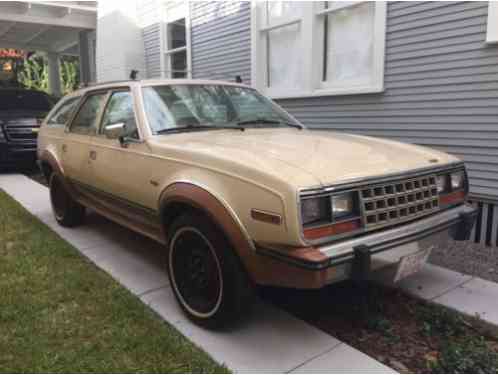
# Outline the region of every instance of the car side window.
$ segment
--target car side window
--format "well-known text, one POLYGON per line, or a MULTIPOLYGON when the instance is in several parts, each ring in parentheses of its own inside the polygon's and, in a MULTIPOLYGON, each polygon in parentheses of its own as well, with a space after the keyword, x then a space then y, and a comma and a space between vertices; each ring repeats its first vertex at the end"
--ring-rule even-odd
POLYGON ((99 93, 97 94, 93 94, 87 97, 73 121, 70 128, 70 132, 78 134, 89 135, 95 134, 97 123, 97 118, 104 104, 107 93, 99 93))
POLYGON ((109 99, 104 112, 102 122, 100 133, 103 133, 105 126, 121 123, 125 124, 125 132, 127 136, 137 139, 139 138, 138 132, 136 124, 132 93, 129 91, 117 91, 112 93, 109 99))
POLYGON ((67 99, 63 99, 61 103, 54 112, 47 120, 47 126, 65 126, 68 121, 76 108, 79 101, 82 97, 72 97, 67 99))

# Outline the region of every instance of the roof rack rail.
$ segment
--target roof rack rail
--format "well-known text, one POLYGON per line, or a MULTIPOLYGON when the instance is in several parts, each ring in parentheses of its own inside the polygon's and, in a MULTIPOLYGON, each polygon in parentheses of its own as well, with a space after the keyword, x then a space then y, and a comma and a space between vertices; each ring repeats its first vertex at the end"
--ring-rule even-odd
POLYGON ((114 80, 98 82, 83 82, 80 84, 80 88, 83 88, 96 86, 108 84, 121 83, 126 83, 131 82, 134 80, 127 79, 125 80, 114 80))

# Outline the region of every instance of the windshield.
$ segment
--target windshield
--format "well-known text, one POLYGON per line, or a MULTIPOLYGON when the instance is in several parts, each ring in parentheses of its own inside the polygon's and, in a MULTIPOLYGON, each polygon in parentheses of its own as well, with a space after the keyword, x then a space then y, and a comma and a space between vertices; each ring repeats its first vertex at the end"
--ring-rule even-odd
POLYGON ((23 90, 14 90, 0 90, 0 110, 28 110, 48 112, 52 107, 52 103, 48 95, 42 92, 23 90))
POLYGON ((283 110, 253 89, 227 85, 190 85, 175 85, 153 86, 143 88, 144 108, 152 131, 155 135, 169 130, 186 129, 211 129, 231 127, 284 127, 291 126, 302 127, 283 110))

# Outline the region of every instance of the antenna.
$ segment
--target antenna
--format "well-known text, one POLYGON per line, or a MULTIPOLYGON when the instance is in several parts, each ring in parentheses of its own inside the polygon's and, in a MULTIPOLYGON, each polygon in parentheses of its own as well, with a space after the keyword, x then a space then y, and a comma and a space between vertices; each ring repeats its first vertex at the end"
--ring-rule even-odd
POLYGON ((138 70, 132 69, 130 73, 130 76, 129 76, 131 80, 136 80, 137 78, 137 76, 139 72, 138 70))

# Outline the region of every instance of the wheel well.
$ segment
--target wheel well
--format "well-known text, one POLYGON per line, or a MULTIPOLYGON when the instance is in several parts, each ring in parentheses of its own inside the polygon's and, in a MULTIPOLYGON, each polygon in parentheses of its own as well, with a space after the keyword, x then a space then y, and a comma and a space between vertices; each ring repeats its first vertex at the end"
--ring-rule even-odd
POLYGON ((194 212, 206 216, 204 212, 197 208, 187 203, 181 202, 171 202, 165 207, 164 207, 162 216, 164 229, 168 232, 168 229, 176 218, 183 214, 194 212))
POLYGON ((53 170, 52 166, 48 163, 46 162, 42 162, 41 165, 41 169, 44 176, 47 182, 48 183, 53 170))
MULTIPOLYGON (((170 203, 163 207, 162 212, 162 223, 166 237, 168 234, 168 229, 172 224, 176 218, 183 214, 187 213, 191 213, 199 215, 202 215, 212 222, 220 231, 227 241, 229 243, 233 246, 235 251, 235 244, 231 242, 227 234, 220 225, 216 221, 212 216, 203 210, 188 203, 184 202, 179 202, 175 201, 170 203)), ((241 266, 244 270, 248 276, 248 278, 252 280, 248 271, 246 267, 240 258, 240 257, 237 253, 237 257, 240 262, 241 266)))

